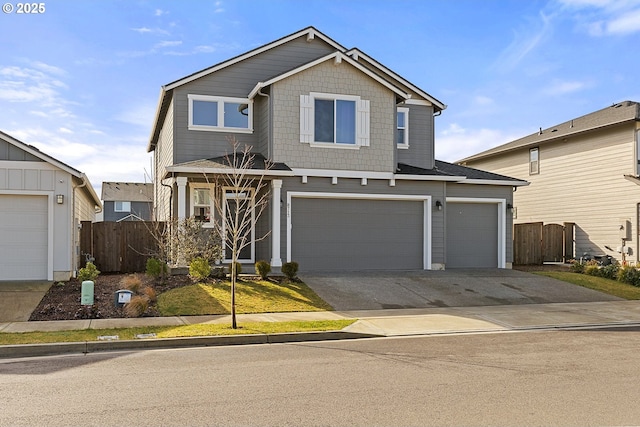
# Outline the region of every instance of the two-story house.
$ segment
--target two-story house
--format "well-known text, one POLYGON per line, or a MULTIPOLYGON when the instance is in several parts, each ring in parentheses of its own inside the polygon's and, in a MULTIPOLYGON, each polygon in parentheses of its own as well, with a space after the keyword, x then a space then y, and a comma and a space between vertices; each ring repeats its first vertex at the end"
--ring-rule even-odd
POLYGON ((515 223, 543 222, 547 224, 574 223, 574 254, 566 254, 567 258, 579 258, 587 253, 593 256, 608 254, 622 261, 639 261, 638 225, 640 225, 640 202, 638 185, 640 181, 640 106, 637 102, 625 101, 536 132, 532 134, 463 159, 461 164, 528 180, 530 185, 517 191, 514 196, 515 223))
POLYGON ((225 172, 224 156, 229 154, 228 136, 250 146, 260 163, 265 159, 276 165, 269 169, 254 168, 251 173, 264 174, 270 185, 270 206, 255 222, 256 236, 268 233, 267 238, 250 244, 240 261, 251 263, 263 258, 276 267, 287 261, 298 261, 301 270, 438 269, 460 267, 509 267, 511 263, 511 206, 513 189, 527 182, 439 161, 434 159, 434 120, 447 106, 358 49, 347 49, 311 26, 295 33, 163 86, 161 92, 148 148, 153 153, 155 172, 155 211, 159 220, 178 219, 195 216, 211 227, 215 221, 214 198, 237 197, 230 188, 214 188, 215 175, 225 172))
POLYGON ((122 221, 148 221, 152 220, 153 201, 153 183, 115 182, 102 182, 101 198, 104 206, 103 211, 103 220, 119 222, 122 221))

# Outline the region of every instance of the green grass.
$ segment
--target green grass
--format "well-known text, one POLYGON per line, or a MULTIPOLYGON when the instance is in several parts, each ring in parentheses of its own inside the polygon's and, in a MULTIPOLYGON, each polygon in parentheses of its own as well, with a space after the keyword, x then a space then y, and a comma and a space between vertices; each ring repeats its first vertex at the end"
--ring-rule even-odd
MULTIPOLYGON (((259 280, 255 281, 239 281, 236 286, 236 313, 295 312, 318 311, 332 310, 332 307, 322 300, 305 283, 276 283, 266 280, 259 280)), ((214 284, 208 284, 202 283, 176 288, 161 294, 158 298, 158 308, 162 316, 230 314, 230 282, 221 282, 214 284)))
POLYGON ((640 288, 618 281, 579 273, 567 272, 548 271, 546 272, 534 272, 537 274, 560 280, 580 286, 598 291, 615 296, 629 300, 636 300, 640 299, 640 288))
POLYGON ((238 329, 232 329, 229 324, 201 324, 178 326, 148 327, 109 329, 92 329, 65 331, 49 332, 0 333, 0 345, 49 343, 60 342, 76 342, 97 341, 99 336, 110 336, 117 335, 121 341, 135 339, 136 335, 154 333, 160 338, 232 335, 245 334, 271 334, 293 332, 327 331, 340 330, 353 323, 357 319, 347 319, 345 320, 306 321, 276 322, 253 322, 240 324, 238 329))

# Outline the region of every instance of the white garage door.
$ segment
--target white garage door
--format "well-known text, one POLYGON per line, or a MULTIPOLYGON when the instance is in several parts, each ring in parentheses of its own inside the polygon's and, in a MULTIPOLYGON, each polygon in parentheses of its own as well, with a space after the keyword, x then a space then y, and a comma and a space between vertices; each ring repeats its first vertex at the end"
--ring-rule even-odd
POLYGON ((0 280, 48 280, 48 215, 47 211, 48 200, 47 196, 0 195, 0 280))
POLYGON ((424 269, 424 204, 422 200, 379 200, 312 198, 292 198, 292 260, 298 262, 301 271, 338 271, 410 269, 424 269))

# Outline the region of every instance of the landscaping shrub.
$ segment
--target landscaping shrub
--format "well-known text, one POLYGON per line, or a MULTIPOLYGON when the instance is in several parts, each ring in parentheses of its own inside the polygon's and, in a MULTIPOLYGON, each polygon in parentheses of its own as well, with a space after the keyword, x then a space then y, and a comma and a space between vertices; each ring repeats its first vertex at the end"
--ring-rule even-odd
POLYGON ((155 303, 157 300, 157 294, 154 288, 150 286, 147 286, 143 288, 141 292, 142 296, 146 296, 149 300, 150 302, 155 303))
POLYGON ((136 295, 131 298, 130 302, 126 303, 124 307, 124 312, 127 317, 140 317, 145 313, 149 306, 149 299, 145 296, 140 295, 136 295))
POLYGON ((157 279, 164 276, 167 272, 167 267, 166 263, 165 263, 160 260, 156 258, 148 258, 146 265, 146 274, 152 278, 157 279))
POLYGON ((619 265, 617 262, 602 267, 599 269, 599 273, 600 277, 607 278, 607 279, 616 280, 617 278, 617 274, 619 270, 619 265))
MULTIPOLYGON (((236 262, 235 265, 235 279, 237 280, 242 271, 242 264, 238 262, 236 262)), ((233 264, 229 264, 228 269, 228 271, 230 275, 233 274, 233 270, 232 268, 233 264)))
POLYGON ((593 264, 587 263, 587 264, 584 269, 584 274, 590 275, 593 276, 599 276, 599 266, 598 268, 597 264, 593 264))
POLYGON ((260 276, 262 280, 266 280, 271 270, 271 267, 269 263, 265 261, 261 260, 255 263, 255 267, 256 273, 260 276))
POLYGON ((571 262, 570 271, 576 273, 584 273, 585 269, 585 263, 576 260, 572 260, 571 262))
POLYGON ((132 274, 124 277, 120 282, 123 288, 131 291, 136 294, 138 293, 141 288, 143 284, 142 279, 136 274, 132 274))
POLYGON ((284 275, 290 280, 294 280, 296 277, 298 271, 298 267, 299 267, 297 262, 287 262, 282 265, 281 270, 284 275))
POLYGON ((85 267, 80 269, 78 273, 78 277, 79 281, 88 281, 86 280, 95 281, 100 274, 100 272, 92 262, 87 262, 85 267))
POLYGON ((208 260, 203 257, 196 257, 189 263, 189 275, 193 278, 197 280, 204 280, 210 276, 211 272, 211 267, 208 260))
POLYGON ((617 280, 621 282, 626 283, 640 288, 640 270, 634 266, 625 265, 618 270, 617 276, 617 280))

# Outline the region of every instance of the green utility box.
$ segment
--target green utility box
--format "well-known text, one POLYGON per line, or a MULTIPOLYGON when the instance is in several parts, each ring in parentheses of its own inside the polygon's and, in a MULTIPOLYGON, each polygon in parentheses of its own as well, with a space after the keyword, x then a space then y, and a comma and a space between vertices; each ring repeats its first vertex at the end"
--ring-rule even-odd
POLYGON ((94 281, 83 281, 81 285, 81 305, 94 305, 94 281))

